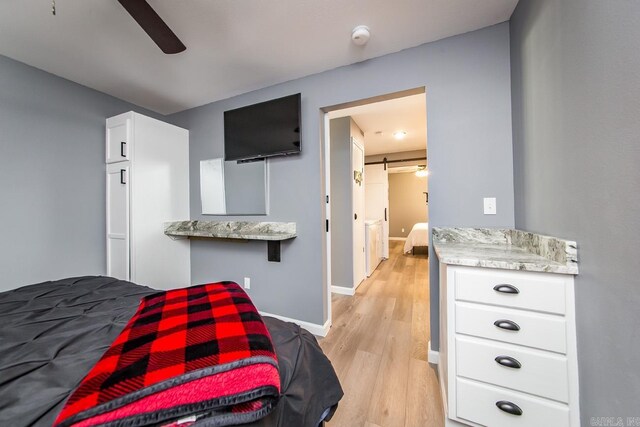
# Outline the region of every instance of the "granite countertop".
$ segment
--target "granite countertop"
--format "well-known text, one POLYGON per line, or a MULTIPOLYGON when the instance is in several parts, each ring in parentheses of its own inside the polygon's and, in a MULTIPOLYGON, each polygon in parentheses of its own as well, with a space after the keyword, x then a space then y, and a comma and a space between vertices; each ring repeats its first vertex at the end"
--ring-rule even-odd
POLYGON ((250 240, 279 241, 297 237, 296 228, 296 223, 292 222, 261 222, 239 221, 183 221, 169 222, 165 223, 165 234, 171 236, 215 238, 250 240))
POLYGON ((545 272, 574 275, 578 274, 577 253, 577 246, 575 242, 518 230, 506 229, 458 228, 438 228, 434 227, 432 231, 434 249, 440 261, 445 264, 540 272, 545 272))

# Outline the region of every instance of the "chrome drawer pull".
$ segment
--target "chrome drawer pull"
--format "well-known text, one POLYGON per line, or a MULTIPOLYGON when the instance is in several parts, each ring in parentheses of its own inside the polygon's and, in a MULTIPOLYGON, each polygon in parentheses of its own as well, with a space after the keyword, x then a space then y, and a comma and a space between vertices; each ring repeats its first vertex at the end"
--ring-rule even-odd
POLYGON ((499 284, 495 286, 494 286, 493 290, 497 292, 509 294, 519 294, 519 289, 514 286, 510 284, 499 284))
POLYGON ((520 326, 516 323, 512 321, 503 319, 502 319, 494 321, 494 325, 499 328, 512 331, 518 331, 520 330, 520 326))
POLYGON ((501 365, 506 367, 516 369, 520 369, 522 366, 520 362, 516 359, 508 356, 497 356, 494 361, 501 365))
POLYGON ((519 416, 520 416, 524 413, 520 407, 513 403, 508 401, 499 401, 495 403, 497 407, 504 412, 514 415, 519 416))

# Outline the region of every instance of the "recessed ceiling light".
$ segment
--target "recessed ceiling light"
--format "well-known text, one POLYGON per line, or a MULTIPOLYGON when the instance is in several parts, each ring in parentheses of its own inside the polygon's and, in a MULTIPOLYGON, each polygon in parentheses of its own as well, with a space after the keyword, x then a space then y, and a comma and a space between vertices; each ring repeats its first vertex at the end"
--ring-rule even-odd
POLYGON ((398 140, 400 140, 404 139, 407 134, 407 132, 403 131, 397 131, 393 133, 394 138, 398 140))

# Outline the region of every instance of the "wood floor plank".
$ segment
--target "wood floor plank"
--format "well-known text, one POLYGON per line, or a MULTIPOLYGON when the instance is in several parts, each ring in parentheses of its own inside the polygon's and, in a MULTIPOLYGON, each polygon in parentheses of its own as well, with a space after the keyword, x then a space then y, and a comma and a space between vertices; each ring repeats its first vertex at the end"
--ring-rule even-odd
POLYGON ((404 427, 406 411, 406 398, 409 370, 411 331, 404 322, 392 320, 387 340, 380 364, 380 369, 372 395, 367 420, 385 427, 404 427))
POLYGON ((441 403, 438 399, 440 398, 439 388, 437 386, 437 379, 433 370, 426 361, 411 359, 409 366, 409 377, 407 391, 406 413, 405 424, 406 427, 414 426, 435 427, 443 426, 443 415, 441 403))
POLYGON ((386 305, 380 309, 377 313, 368 315, 368 320, 371 324, 372 327, 368 328, 367 334, 360 343, 360 349, 362 350, 381 355, 383 353, 391 324, 395 303, 395 299, 391 298, 385 298, 386 305))
POLYGON ((396 298, 396 303, 394 308, 393 319, 409 323, 412 321, 413 303, 412 299, 405 297, 401 297, 396 298))
POLYGON ((370 396, 369 391, 374 387, 381 357, 380 355, 358 350, 354 355, 353 360, 342 384, 345 395, 341 401, 339 407, 329 425, 349 426, 358 427, 364 426, 370 401, 370 396))
POLYGON ((352 317, 347 327, 344 328, 342 334, 333 347, 328 350, 327 355, 332 362, 339 378, 342 379, 346 374, 357 351, 359 343, 364 335, 364 329, 366 325, 364 324, 365 316, 355 313, 352 317))
POLYGON ((413 305, 411 327, 411 357, 420 360, 427 361, 429 332, 429 311, 428 302, 419 300, 414 300, 413 305))

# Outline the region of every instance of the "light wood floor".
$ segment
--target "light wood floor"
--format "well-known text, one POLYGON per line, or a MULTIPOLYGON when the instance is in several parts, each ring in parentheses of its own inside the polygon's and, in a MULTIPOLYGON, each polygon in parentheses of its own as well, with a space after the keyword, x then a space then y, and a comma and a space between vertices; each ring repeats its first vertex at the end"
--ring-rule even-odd
POLYGON ((427 363, 427 345, 429 338, 429 321, 428 260, 426 255, 411 256, 402 254, 403 241, 390 241, 390 258, 380 264, 374 274, 361 284, 354 296, 332 295, 332 327, 327 337, 320 340, 320 344, 335 368, 345 393, 332 420, 328 423, 328 427, 426 427, 443 425, 443 415, 436 369, 427 363))

